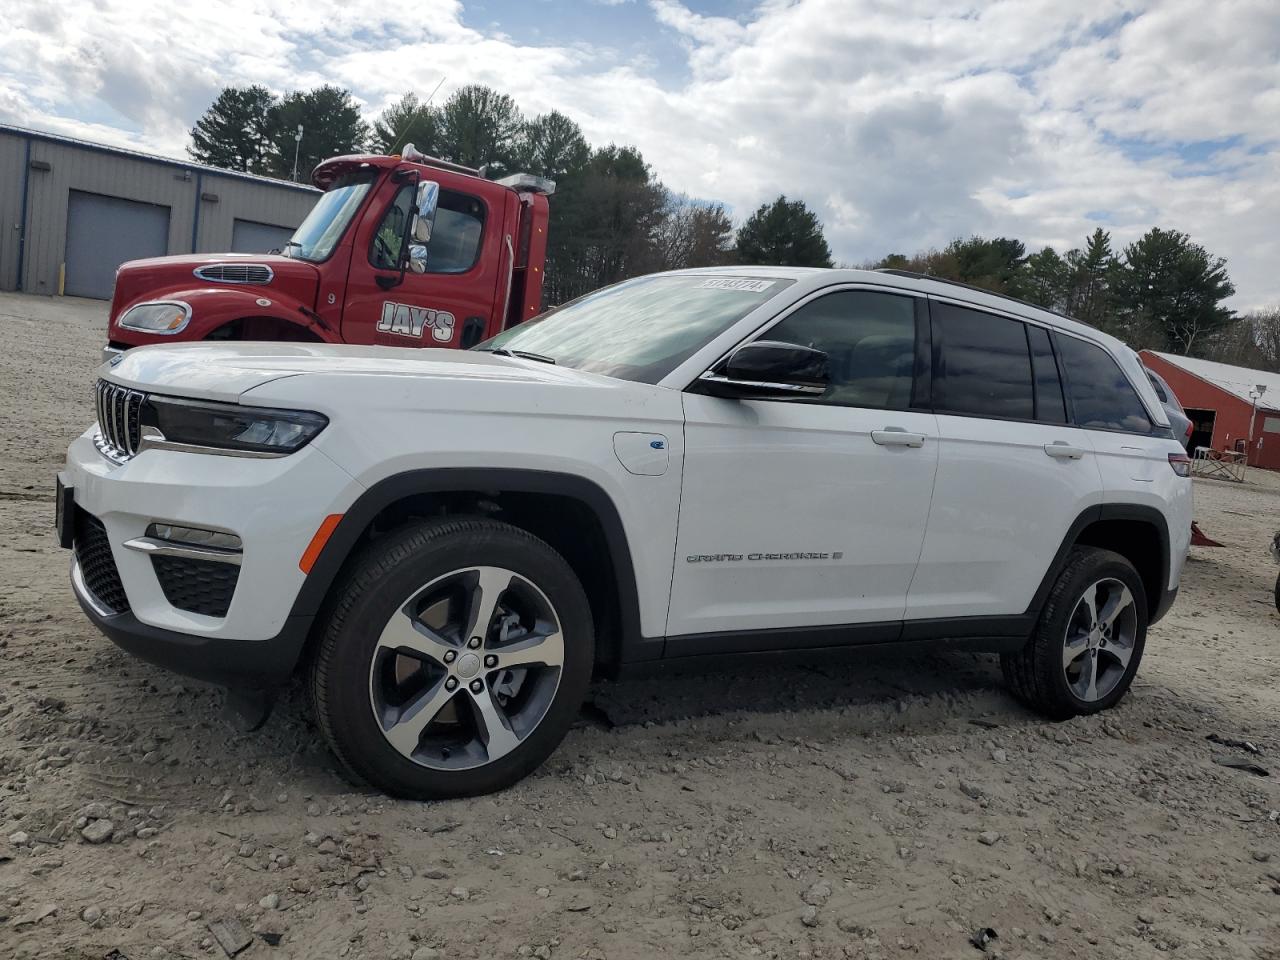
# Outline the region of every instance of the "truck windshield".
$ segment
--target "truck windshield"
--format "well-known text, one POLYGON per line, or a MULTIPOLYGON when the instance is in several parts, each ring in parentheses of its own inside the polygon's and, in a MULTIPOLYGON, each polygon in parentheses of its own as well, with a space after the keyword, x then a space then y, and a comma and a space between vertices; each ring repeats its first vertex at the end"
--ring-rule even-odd
POLYGON ((574 368, 640 382, 656 383, 719 334, 795 281, 778 278, 681 275, 657 275, 633 279, 596 291, 510 329, 473 348, 479 351, 508 351, 574 368))
POLYGON ((331 254, 351 220, 362 205, 376 174, 367 170, 340 177, 322 196, 282 250, 283 255, 313 262, 325 261, 331 254))

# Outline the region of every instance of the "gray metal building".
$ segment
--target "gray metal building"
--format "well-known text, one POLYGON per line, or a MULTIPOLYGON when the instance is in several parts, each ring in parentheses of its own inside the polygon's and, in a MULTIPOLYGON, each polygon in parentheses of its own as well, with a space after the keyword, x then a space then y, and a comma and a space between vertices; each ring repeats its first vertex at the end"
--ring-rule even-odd
POLYGON ((313 206, 320 193, 312 187, 109 147, 0 124, 0 289, 109 299, 117 266, 127 260, 160 255, 199 252, 263 252, 280 247, 313 206))

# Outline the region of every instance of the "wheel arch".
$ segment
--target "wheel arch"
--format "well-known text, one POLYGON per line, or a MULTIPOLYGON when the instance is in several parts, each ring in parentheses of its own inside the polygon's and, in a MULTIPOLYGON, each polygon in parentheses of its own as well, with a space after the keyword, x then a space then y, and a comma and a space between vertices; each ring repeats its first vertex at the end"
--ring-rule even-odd
POLYGON ((1053 584, 1065 564, 1071 548, 1080 545, 1100 547, 1124 556, 1136 569, 1146 591, 1149 623, 1155 623, 1166 611, 1171 599, 1167 585, 1170 567, 1171 543, 1167 520, 1159 510, 1149 505, 1118 503, 1108 503, 1085 509, 1072 523, 1027 610, 1028 615, 1038 617, 1053 584))
POLYGON ((276 315, 253 314, 230 318, 206 331, 201 340, 266 340, 284 342, 307 342, 320 343, 337 341, 327 341, 313 325, 307 321, 276 315))
POLYGON ((416 518, 450 515, 487 515, 509 522, 538 536, 560 552, 581 580, 591 605, 596 625, 597 665, 611 672, 639 645, 640 629, 638 592, 631 552, 620 515, 611 497, 596 483, 572 474, 510 468, 442 468, 411 471, 388 477, 367 489, 343 514, 311 568, 290 613, 314 618, 321 613, 334 583, 363 544, 416 518))

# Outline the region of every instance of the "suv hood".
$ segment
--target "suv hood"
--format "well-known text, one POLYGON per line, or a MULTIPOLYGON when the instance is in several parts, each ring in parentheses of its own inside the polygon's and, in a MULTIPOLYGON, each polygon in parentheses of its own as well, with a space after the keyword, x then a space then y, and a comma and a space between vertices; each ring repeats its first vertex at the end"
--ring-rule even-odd
POLYGON ((238 402, 245 393, 272 381, 308 374, 336 375, 345 378, 407 378, 440 381, 479 381, 578 384, 617 383, 609 378, 543 363, 471 351, 344 345, 286 343, 249 343, 221 344, 207 342, 191 344, 165 344, 135 348, 101 366, 99 375, 117 383, 148 392, 227 402, 238 402))

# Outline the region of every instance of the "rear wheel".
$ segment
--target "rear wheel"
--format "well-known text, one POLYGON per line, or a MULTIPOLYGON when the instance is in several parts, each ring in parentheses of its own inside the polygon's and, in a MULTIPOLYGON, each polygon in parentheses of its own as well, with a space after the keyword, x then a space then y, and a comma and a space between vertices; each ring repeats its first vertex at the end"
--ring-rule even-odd
POLYGON ((507 787, 538 766, 558 745, 577 713, 590 679, 594 641, 589 605, 568 563, 546 543, 515 527, 487 519, 434 521, 407 528, 376 544, 358 559, 344 586, 314 661, 311 686, 318 722, 335 754, 351 775, 395 795, 419 799, 473 795, 507 787))
POLYGON ((1015 695, 1026 704, 1055 720, 1097 712, 1115 705, 1129 689, 1142 657, 1147 626, 1147 603, 1142 581, 1129 561, 1114 552, 1091 547, 1074 547, 1052 588, 1032 637, 1021 650, 1000 657, 1005 678, 1015 695))

